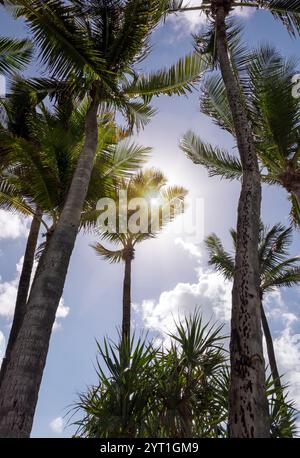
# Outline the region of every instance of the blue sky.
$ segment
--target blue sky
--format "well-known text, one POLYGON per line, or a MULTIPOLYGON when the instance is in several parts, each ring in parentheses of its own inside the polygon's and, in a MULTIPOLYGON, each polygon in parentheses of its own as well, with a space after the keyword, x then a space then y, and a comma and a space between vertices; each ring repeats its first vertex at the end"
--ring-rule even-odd
MULTIPOLYGON (((72 257, 59 314, 53 334, 33 428, 33 437, 69 437, 73 428, 63 429, 65 421, 61 418, 66 414, 68 406, 77 399, 77 394, 95 381, 94 365, 96 352, 95 339, 101 340, 106 334, 114 338, 121 319, 121 291, 123 276, 123 265, 109 265, 97 257, 88 245, 96 239, 90 234, 80 234, 72 257)), ((134 319, 137 327, 146 326, 154 333, 169 331, 171 324, 171 315, 190 311, 200 305, 207 320, 212 316, 227 324, 230 313, 230 285, 207 268, 206 255, 200 240, 192 241, 174 233, 171 228, 155 240, 148 241, 138 247, 133 268, 133 287, 134 319)), ((215 232, 229 245, 228 229, 236 225, 236 210, 240 184, 221 181, 217 178, 208 178, 206 171, 185 158, 178 145, 181 136, 190 128, 204 139, 216 145, 231 147, 231 139, 211 123, 209 119, 199 113, 199 95, 196 91, 187 98, 162 97, 153 101, 158 113, 149 126, 137 136, 137 141, 143 145, 153 147, 150 164, 161 168, 172 182, 186 187, 192 200, 201 198, 204 203, 204 235, 215 232)), ((296 338, 300 336, 299 287, 288 291, 275 292, 268 297, 266 305, 273 332, 279 365, 291 384, 290 390, 300 409, 300 344, 296 338)), ((17 267, 24 252, 28 222, 0 211, 0 349, 8 335, 17 283, 17 267)), ((191 32, 197 31, 197 24, 204 21, 196 13, 190 13, 185 16, 173 18, 157 29, 152 38, 153 46, 151 54, 140 68, 145 71, 173 64, 179 57, 192 50, 191 32)), ((291 39, 283 27, 267 13, 244 11, 238 16, 245 26, 245 42, 250 46, 257 46, 262 43, 271 42, 285 55, 293 55, 300 57, 299 41, 291 39)), ((289 206, 285 193, 278 188, 263 187, 262 213, 264 222, 270 224, 278 222, 288 224, 289 206)), ((22 21, 13 21, 6 13, 0 11, 1 35, 26 36, 27 32, 22 21)), ((300 254, 299 234, 295 231, 292 255, 300 254)), ((41 69, 37 62, 25 72, 29 75, 38 74, 41 69)))

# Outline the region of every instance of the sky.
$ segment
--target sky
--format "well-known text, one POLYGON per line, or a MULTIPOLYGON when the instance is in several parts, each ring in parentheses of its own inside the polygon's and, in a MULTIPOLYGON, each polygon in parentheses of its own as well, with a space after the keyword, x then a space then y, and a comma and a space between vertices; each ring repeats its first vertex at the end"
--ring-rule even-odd
MULTIPOLYGON (((228 330, 230 315, 231 285, 208 267, 202 237, 214 232, 220 236, 227 249, 231 248, 228 230, 236 225, 236 213, 240 184, 208 177, 206 170, 188 160, 180 149, 179 142, 184 133, 191 129, 203 139, 217 146, 232 148, 231 138, 213 125, 210 120, 199 112, 199 93, 196 89, 189 97, 160 97, 153 101, 158 113, 149 125, 135 137, 138 143, 153 148, 149 165, 160 168, 167 176, 171 184, 178 184, 188 189, 190 201, 198 206, 200 217, 198 234, 194 238, 178 232, 175 222, 156 239, 145 242, 138 247, 133 265, 133 320, 137 329, 147 328, 152 336, 160 336, 172 330, 173 316, 181 316, 199 307, 205 320, 213 319, 223 323, 228 330)), ((75 428, 67 423, 67 411, 78 399, 78 394, 97 381, 94 366, 96 355, 96 340, 101 341, 105 335, 115 340, 121 321, 121 301, 123 274, 123 265, 111 265, 97 257, 89 245, 97 240, 93 234, 79 234, 72 256, 64 291, 56 319, 33 427, 32 437, 71 437, 75 428)), ((300 410, 300 286, 288 290, 274 291, 266 297, 265 306, 271 326, 279 367, 290 386, 290 394, 300 410)), ((12 319, 19 275, 30 222, 0 209, 0 359, 3 354, 12 319)), ((193 46, 192 33, 198 32, 205 19, 195 12, 174 16, 158 27, 152 37, 152 52, 140 66, 141 71, 145 72, 171 65, 179 58, 190 52, 193 46)), ((244 41, 250 47, 256 47, 263 43, 271 43, 285 55, 300 57, 299 40, 292 39, 280 23, 274 21, 270 14, 246 9, 235 13, 245 28, 244 41)), ((264 223, 271 225, 278 222, 289 225, 289 203, 285 192, 278 188, 263 186, 262 217, 264 223)), ((1 35, 24 37, 29 34, 22 21, 15 21, 1 9, 0 13, 1 35)), ((36 60, 24 73, 31 76, 41 74, 43 69, 36 60)), ((291 254, 300 255, 299 233, 295 230, 291 254)))

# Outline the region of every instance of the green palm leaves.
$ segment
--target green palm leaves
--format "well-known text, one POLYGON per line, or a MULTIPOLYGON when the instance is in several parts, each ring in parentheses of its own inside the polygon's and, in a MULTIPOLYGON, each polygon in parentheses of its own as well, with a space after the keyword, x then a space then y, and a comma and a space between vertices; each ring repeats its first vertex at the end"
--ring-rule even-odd
MULTIPOLYGON (((292 59, 287 59, 283 57, 273 48, 266 46, 249 55, 246 75, 244 71, 241 81, 245 94, 245 101, 255 137, 256 148, 260 163, 261 176, 263 181, 270 184, 277 184, 285 188, 291 194, 292 204, 292 213, 296 222, 299 209, 298 192, 300 172, 299 165, 299 132, 300 107, 299 100, 294 98, 292 92, 293 85, 292 78, 297 71, 296 62, 292 59)), ((187 132, 181 142, 181 146, 186 155, 196 163, 203 165, 208 169, 210 175, 218 175, 227 179, 240 179, 242 175, 242 166, 239 158, 229 151, 208 144, 191 132, 187 132)), ((215 74, 205 78, 201 106, 202 112, 211 117, 219 127, 226 130, 235 138, 235 133, 224 84, 219 74, 215 74)))
POLYGON ((102 239, 121 247, 116 250, 110 250, 105 248, 100 242, 92 246, 99 255, 113 262, 118 262, 125 257, 126 251, 129 246, 134 250, 135 245, 149 238, 155 237, 168 223, 172 221, 183 208, 179 209, 179 202, 183 203, 184 198, 188 192, 183 188, 178 186, 166 187, 167 180, 163 173, 155 169, 146 169, 127 179, 121 180, 115 187, 111 196, 116 204, 117 208, 116 217, 120 218, 119 207, 120 197, 121 193, 126 192, 128 203, 132 200, 137 199, 143 199, 146 205, 142 209, 140 217, 143 221, 143 231, 131 231, 130 220, 139 209, 139 207, 125 209, 126 213, 125 219, 126 229, 125 233, 120 230, 122 222, 117 218, 115 232, 110 232, 100 227, 96 229, 102 239))
POLYGON ((26 65, 29 63, 32 52, 32 44, 27 40, 20 40, 3 37, 0 37, 0 73, 10 74, 22 69, 26 65))
MULTIPOLYGON (((289 257, 289 248, 292 242, 292 228, 287 228, 279 224, 269 228, 262 224, 260 229, 259 252, 260 274, 260 286, 263 293, 275 287, 289 287, 300 282, 300 257, 289 257)), ((205 240, 209 255, 209 263, 213 266, 228 280, 233 280, 235 265, 234 253, 230 253, 226 251, 220 239, 214 233, 205 240)), ((236 230, 231 230, 230 232, 234 248, 236 243, 236 230)))

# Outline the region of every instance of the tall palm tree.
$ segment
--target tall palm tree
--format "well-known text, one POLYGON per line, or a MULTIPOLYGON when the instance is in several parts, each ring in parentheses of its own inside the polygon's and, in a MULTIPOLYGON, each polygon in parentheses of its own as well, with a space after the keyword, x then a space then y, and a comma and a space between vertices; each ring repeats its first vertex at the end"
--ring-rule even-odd
POLYGON ((93 247, 99 255, 113 263, 123 261, 125 265, 125 271, 123 287, 123 306, 122 333, 123 339, 130 339, 131 309, 131 267, 135 254, 136 245, 148 239, 156 236, 168 222, 172 221, 183 209, 182 204, 187 192, 184 188, 176 186, 167 187, 167 180, 163 173, 155 169, 147 169, 138 173, 128 180, 123 180, 116 185, 114 198, 119 211, 119 200, 120 194, 126 192, 129 206, 126 210, 126 232, 121 231, 120 212, 117 212, 116 230, 112 231, 106 230, 101 233, 101 226, 97 229, 102 239, 118 245, 116 250, 112 250, 107 248, 100 243, 93 244, 93 247), (133 203, 133 199, 138 199, 140 198, 145 199, 146 206, 140 210, 143 214, 139 215, 140 220, 144 222, 143 227, 137 231, 135 226, 131 228, 130 220, 138 209, 129 209, 130 201, 133 203))
POLYGON ((0 437, 26 437, 30 435, 40 385, 48 351, 51 330, 63 288, 80 221, 81 212, 87 192, 98 142, 97 118, 100 102, 123 112, 131 124, 143 124, 151 111, 145 101, 137 98, 141 96, 148 101, 152 96, 164 93, 171 95, 186 92, 197 82, 205 62, 195 54, 182 60, 168 71, 163 71, 139 78, 133 66, 145 55, 149 35, 158 23, 164 12, 160 0, 103 0, 99 2, 75 0, 67 3, 61 0, 21 0, 17 2, 19 12, 25 19, 30 28, 40 56, 49 69, 51 80, 41 82, 51 90, 56 90, 61 87, 78 96, 86 95, 89 101, 85 122, 85 138, 59 220, 51 237, 48 248, 41 259, 29 297, 26 318, 23 322, 0 391, 0 437))
MULTIPOLYGON (((243 171, 243 178, 238 208, 236 264, 237 268, 234 277, 232 299, 231 339, 230 348, 231 362, 230 407, 230 436, 235 437, 269 437, 267 400, 265 386, 264 361, 263 356, 262 337, 260 325, 260 306, 258 268, 258 249, 261 196, 261 183, 254 139, 239 82, 234 71, 229 55, 228 38, 226 23, 232 9, 237 3, 233 0, 204 0, 198 9, 206 11, 211 20, 211 32, 214 50, 224 83, 236 134, 236 139, 243 171)), ((183 0, 170 2, 171 11, 185 10, 182 6, 183 0)))
MULTIPOLYGON (((279 395, 282 390, 271 333, 265 313, 263 305, 263 300, 265 293, 279 287, 288 287, 300 283, 300 272, 299 257, 289 257, 289 248, 291 243, 292 231, 292 227, 286 228, 280 224, 275 225, 269 228, 261 224, 260 230, 259 247, 259 262, 261 305, 262 325, 265 337, 270 368, 275 387, 278 389, 279 395)), ((220 239, 214 234, 207 237, 205 241, 209 254, 209 264, 213 266, 227 279, 232 280, 234 276, 235 268, 234 254, 236 249, 236 231, 232 229, 230 232, 234 249, 234 253, 232 254, 226 251, 220 239)))
MULTIPOLYGON (((1 368, 1 379, 3 378, 14 345, 26 312, 27 300, 40 225, 45 228, 46 242, 42 244, 43 250, 47 249, 52 234, 59 219, 65 198, 78 157, 78 151, 83 141, 85 112, 87 108, 85 102, 76 105, 70 101, 62 101, 53 114, 40 102, 38 106, 40 112, 36 111, 35 93, 29 92, 26 100, 24 93, 13 92, 4 106, 6 110, 7 126, 0 131, 1 146, 0 153, 4 158, 0 181, 0 204, 2 208, 33 217, 27 243, 18 289, 13 322, 4 359, 1 368), (34 106, 25 103, 30 100, 34 106)), ((90 207, 102 196, 109 194, 112 180, 130 174, 142 165, 149 149, 124 141, 117 142, 124 136, 107 114, 98 128, 102 138, 98 145, 91 179, 82 214, 82 225, 90 213, 90 207)))

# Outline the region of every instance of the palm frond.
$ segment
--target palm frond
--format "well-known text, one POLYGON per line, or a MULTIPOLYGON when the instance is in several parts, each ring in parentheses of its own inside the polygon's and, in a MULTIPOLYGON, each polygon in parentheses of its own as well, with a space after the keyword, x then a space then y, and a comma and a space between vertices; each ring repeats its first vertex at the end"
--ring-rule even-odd
POLYGON ((230 180, 242 178, 242 166, 240 161, 237 157, 222 149, 213 147, 206 143, 202 142, 202 140, 191 131, 188 131, 183 137, 180 144, 181 148, 185 153, 195 164, 199 164, 205 166, 208 170, 210 176, 214 176, 218 175, 230 180))
POLYGON ((199 81, 202 75, 210 67, 210 61, 206 56, 202 56, 196 52, 195 53, 188 55, 181 59, 169 69, 161 70, 148 75, 141 75, 128 86, 124 88, 124 92, 132 96, 139 95, 148 101, 155 95, 165 94, 170 96, 176 94, 186 94, 192 91, 192 90, 199 81))
POLYGON ((209 265, 214 266, 216 270, 220 272, 227 280, 232 280, 234 275, 235 269, 235 261, 232 255, 226 252, 220 239, 214 234, 212 234, 205 239, 205 244, 209 254, 209 265))
POLYGON ((13 73, 21 69, 29 63, 32 53, 32 43, 28 40, 22 40, 14 39, 6 37, 0 37, 0 73, 7 74, 13 73))
POLYGON ((110 250, 106 248, 101 244, 100 243, 96 243, 92 245, 90 245, 100 257, 107 260, 111 263, 119 263, 123 258, 124 254, 124 250, 123 249, 117 250, 110 250))

